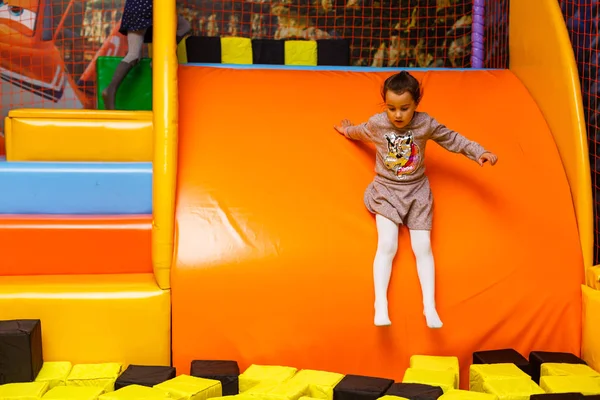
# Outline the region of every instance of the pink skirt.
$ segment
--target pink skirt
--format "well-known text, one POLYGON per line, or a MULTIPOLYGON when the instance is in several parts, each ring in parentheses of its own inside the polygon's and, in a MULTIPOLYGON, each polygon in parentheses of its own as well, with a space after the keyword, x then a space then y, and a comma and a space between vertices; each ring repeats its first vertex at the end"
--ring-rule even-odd
POLYGON ((381 178, 376 176, 372 183, 365 189, 364 200, 365 205, 370 212, 374 214, 379 214, 391 220, 400 225, 404 225, 413 230, 431 230, 432 225, 433 197, 427 177, 418 181, 413 183, 395 182, 385 181, 381 178))

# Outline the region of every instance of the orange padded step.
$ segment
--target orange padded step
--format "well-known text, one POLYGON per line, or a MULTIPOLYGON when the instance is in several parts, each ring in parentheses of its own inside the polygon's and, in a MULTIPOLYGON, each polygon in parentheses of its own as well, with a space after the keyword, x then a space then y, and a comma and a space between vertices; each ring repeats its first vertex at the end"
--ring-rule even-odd
POLYGON ((129 216, 12 216, 2 215, 0 219, 0 275, 112 274, 152 273, 151 257, 151 237, 152 215, 129 216))

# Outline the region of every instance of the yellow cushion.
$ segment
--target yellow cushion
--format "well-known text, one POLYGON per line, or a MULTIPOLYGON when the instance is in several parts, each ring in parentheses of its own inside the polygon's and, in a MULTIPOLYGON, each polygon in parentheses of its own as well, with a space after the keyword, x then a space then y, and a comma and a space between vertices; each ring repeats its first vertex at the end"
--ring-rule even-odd
POLYGON ((38 400, 45 394, 48 389, 48 382, 28 382, 26 383, 13 383, 0 385, 0 399, 5 400, 38 400))
POLYGON ((584 364, 577 364, 555 363, 545 363, 541 365, 541 372, 540 376, 570 376, 574 375, 583 376, 591 376, 600 377, 600 374, 589 366, 584 364))
POLYGON ((66 380, 72 368, 72 364, 69 362, 44 362, 42 367, 35 380, 37 382, 49 382, 49 390, 57 386, 63 386, 66 384, 66 380))
POLYGON ((573 375, 575 376, 542 376, 540 379, 540 386, 546 393, 572 393, 570 392, 581 393, 584 395, 600 395, 600 379, 596 377, 582 376, 573 375))
POLYGON ((498 400, 497 396, 487 393, 466 391, 466 390, 451 389, 438 398, 438 400, 498 400))
POLYGON ((218 397, 222 397, 222 387, 221 382, 217 380, 195 377, 187 375, 180 375, 174 378, 156 385, 153 387, 167 394, 172 398, 176 400, 205 400, 209 398, 218 397))
POLYGON ((483 392, 496 395, 499 400, 529 400, 531 395, 538 394, 543 394, 544 392, 533 380, 523 377, 524 378, 502 379, 497 380, 495 379, 490 379, 485 381, 483 385, 483 392))
POLYGON ((501 363, 497 364, 472 364, 470 367, 470 391, 483 392, 483 382, 489 379, 496 379, 494 380, 517 378, 529 378, 529 376, 514 364, 510 363, 501 363))
POLYGON ((460 370, 458 358, 453 356, 441 356, 419 355, 413 355, 410 359, 410 367, 412 368, 426 370, 449 370, 455 373, 455 388, 459 388, 459 384, 460 380, 459 371, 460 370))
POLYGON ((104 363, 102 364, 79 364, 74 366, 68 376, 66 382, 66 386, 78 386, 97 387, 101 388, 106 392, 114 391, 114 385, 121 372, 122 364, 118 363, 104 363))
POLYGON ((236 37, 221 37, 220 41, 221 45, 221 60, 223 64, 253 64, 253 56, 252 43, 250 38, 236 37))
POLYGON ((402 383, 418 383, 432 385, 441 387, 444 392, 455 389, 455 373, 450 370, 427 370, 412 368, 406 368, 402 383))
POLYGON ((600 267, 598 266, 595 266, 587 268, 586 273, 586 284, 590 287, 596 290, 600 290, 600 267))
POLYGON ((257 400, 297 400, 301 397, 305 396, 309 394, 309 386, 307 382, 297 381, 293 382, 289 380, 281 383, 262 383, 255 386, 245 392, 245 394, 252 395, 257 400))
POLYGON ((99 396, 103 393, 103 389, 98 387, 89 387, 61 386, 57 386, 48 391, 42 398, 44 400, 97 400, 99 396))
POLYGON ((149 400, 171 400, 168 394, 160 390, 154 388, 138 385, 128 385, 118 390, 101 395, 99 400, 138 400, 142 399, 149 400))
POLYGON ((297 371, 297 369, 293 367, 282 366, 260 365, 252 364, 241 374, 239 376, 239 392, 242 393, 261 383, 281 383, 290 379, 294 376, 297 371))
POLYGON ((410 400, 408 399, 403 397, 391 395, 385 395, 381 397, 376 400, 410 400))
POLYGON ((344 375, 339 373, 323 371, 305 369, 299 371, 291 378, 290 382, 302 382, 308 384, 309 391, 308 395, 313 398, 318 399, 333 400, 333 389, 344 377, 344 375))
POLYGON ((286 40, 284 45, 285 53, 284 59, 285 61, 285 65, 312 66, 317 66, 317 42, 311 40, 307 41, 301 40, 286 40))

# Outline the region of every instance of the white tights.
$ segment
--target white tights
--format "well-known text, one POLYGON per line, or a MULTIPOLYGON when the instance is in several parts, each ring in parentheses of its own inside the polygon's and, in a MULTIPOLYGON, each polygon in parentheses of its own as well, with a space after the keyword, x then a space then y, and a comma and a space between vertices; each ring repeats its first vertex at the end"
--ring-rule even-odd
MULTIPOLYGON (((375 295, 375 312, 374 323, 378 326, 391 325, 388 312, 387 292, 390 280, 393 260, 396 255, 398 247, 398 234, 399 228, 396 223, 378 214, 376 220, 378 235, 378 244, 373 267, 373 272, 375 295)), ((427 326, 431 328, 441 328, 443 324, 438 315, 435 303, 435 270, 430 238, 430 230, 410 230, 411 246, 415 256, 422 293, 424 310, 427 326)))

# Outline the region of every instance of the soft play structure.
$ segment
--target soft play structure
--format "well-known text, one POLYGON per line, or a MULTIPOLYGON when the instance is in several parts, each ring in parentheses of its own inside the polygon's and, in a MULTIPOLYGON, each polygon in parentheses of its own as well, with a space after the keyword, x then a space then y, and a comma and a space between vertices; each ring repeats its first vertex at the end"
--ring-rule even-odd
MULTIPOLYGON (((519 400, 555 392, 600 396, 600 301, 599 268, 593 264, 593 212, 587 143, 576 64, 558 3, 544 0, 512 0, 509 8, 509 69, 412 69, 425 92, 419 108, 498 155, 498 165, 486 168, 431 143, 427 150, 427 170, 435 200, 432 240, 436 266, 436 299, 443 329, 428 329, 423 315, 419 281, 407 231, 402 229, 389 292, 391 327, 373 326, 372 264, 377 241, 374 217, 364 207, 362 194, 374 175, 374 148, 343 138, 332 127, 344 118, 360 123, 381 110, 380 86, 394 69, 252 64, 252 56, 221 64, 188 62, 176 51, 174 0, 155 1, 152 73, 140 71, 128 79, 134 91, 137 76, 152 95, 123 93, 118 101, 138 100, 139 104, 121 111, 91 110, 12 109, 5 120, 6 154, 0 168, 0 398, 198 399, 235 395, 245 399, 296 400, 307 398, 346 400, 463 398, 487 400, 519 400)), ((229 48, 248 48, 248 40, 227 38, 229 48)))

